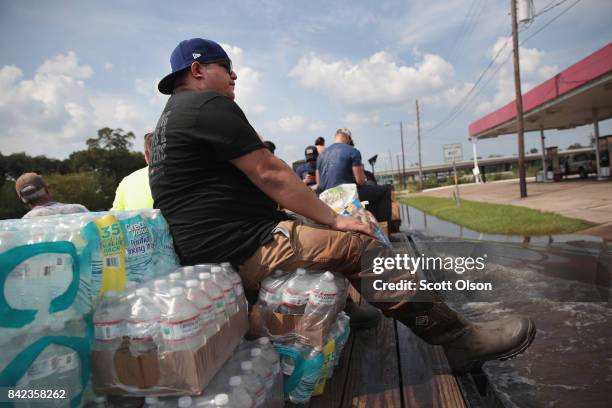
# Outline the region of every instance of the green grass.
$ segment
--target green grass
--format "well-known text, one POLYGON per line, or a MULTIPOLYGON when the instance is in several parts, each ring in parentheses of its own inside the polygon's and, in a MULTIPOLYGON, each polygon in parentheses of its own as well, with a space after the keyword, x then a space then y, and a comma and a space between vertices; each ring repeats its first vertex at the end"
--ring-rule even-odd
POLYGON ((420 196, 418 197, 402 197, 400 201, 434 216, 479 232, 495 234, 520 235, 542 235, 571 233, 591 227, 595 225, 586 221, 564 217, 555 213, 541 211, 528 208, 509 205, 504 205, 462 200, 459 208, 452 198, 427 197, 420 196))

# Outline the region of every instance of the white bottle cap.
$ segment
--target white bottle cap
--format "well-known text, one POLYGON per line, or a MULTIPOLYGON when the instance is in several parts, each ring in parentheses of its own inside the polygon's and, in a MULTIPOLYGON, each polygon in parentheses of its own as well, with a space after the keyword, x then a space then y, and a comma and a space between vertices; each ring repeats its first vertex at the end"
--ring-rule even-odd
POLYGON ((325 280, 332 281, 334 280, 334 275, 330 272, 328 271, 323 274, 323 277, 325 280))
POLYGON ((149 296, 149 289, 147 288, 138 288, 135 293, 136 293, 137 296, 149 296))
POLYGON ((94 402, 97 403, 102 403, 106 402, 107 399, 106 396, 98 396, 98 395, 94 397, 94 402))
POLYGON ((149 397, 145 397, 145 403, 151 405, 157 404, 159 401, 158 397, 152 396, 147 396, 149 397))
POLYGON ((199 283, 197 280, 193 279, 190 280, 189 280, 185 283, 186 287, 190 288, 192 287, 196 287, 200 284, 199 283))
POLYGON ((253 366, 251 361, 243 361, 241 364, 241 369, 244 370, 252 370, 253 366))
POLYGON ((174 272, 170 274, 169 275, 169 279, 172 280, 177 280, 181 279, 182 275, 180 272, 174 272))
POLYGON ((192 398, 189 396, 183 396, 178 399, 178 407, 180 408, 184 408, 192 406, 192 398))
POLYGON ((220 406, 227 405, 229 402, 229 396, 226 394, 217 394, 214 399, 214 402, 216 406, 222 405, 220 406))
POLYGON ((214 266, 212 267, 211 268, 211 273, 217 273, 222 271, 222 268, 218 266, 214 266))
POLYGON ((297 275, 304 275, 306 272, 306 270, 302 268, 298 268, 296 271, 297 275))
POLYGON ((261 356, 262 352, 261 349, 257 348, 252 348, 250 352, 251 356, 255 358, 261 356))
POLYGON ((269 338, 267 337, 262 337, 257 340, 260 345, 268 345, 270 342, 269 338))
POLYGON ((170 289, 170 295, 173 296, 178 296, 183 294, 184 293, 183 288, 179 287, 174 287, 170 289))
POLYGON ((117 295, 117 291, 112 291, 113 290, 109 291, 106 291, 104 295, 106 297, 116 297, 117 295))
POLYGON ((205 273, 200 273, 198 276, 200 280, 207 280, 211 278, 211 274, 207 272, 203 272, 205 273))
POLYGON ((239 386, 242 384, 242 380, 241 377, 237 376, 232 376, 234 377, 230 377, 229 381, 229 385, 233 387, 239 386))
POLYGON ((159 280, 155 280, 154 283, 155 288, 160 288, 167 285, 167 281, 163 279, 157 279, 159 280))
POLYGON ((185 266, 183 269, 184 272, 190 273, 195 271, 195 270, 194 266, 185 266))
POLYGON ((279 269, 280 270, 276 270, 274 273, 275 276, 279 277, 284 274, 284 271, 279 269))

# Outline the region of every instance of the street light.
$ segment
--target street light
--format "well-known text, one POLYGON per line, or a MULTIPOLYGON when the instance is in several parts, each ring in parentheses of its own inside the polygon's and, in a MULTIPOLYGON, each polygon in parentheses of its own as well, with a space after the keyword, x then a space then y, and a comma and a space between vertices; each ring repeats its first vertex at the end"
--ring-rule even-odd
POLYGON ((404 151, 403 130, 403 123, 404 122, 401 121, 397 122, 388 122, 384 123, 385 127, 389 126, 395 123, 399 123, 400 129, 401 150, 402 152, 402 172, 401 176, 402 184, 403 188, 406 189, 405 167, 405 156, 404 151))

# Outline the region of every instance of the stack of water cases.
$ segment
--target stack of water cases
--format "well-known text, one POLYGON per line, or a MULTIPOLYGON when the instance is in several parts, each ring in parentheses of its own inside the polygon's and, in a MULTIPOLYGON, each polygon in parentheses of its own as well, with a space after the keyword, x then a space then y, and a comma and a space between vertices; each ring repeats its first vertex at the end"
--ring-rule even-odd
POLYGON ((167 224, 157 209, 139 212, 69 214, 0 222, 0 348, 0 387, 19 390, 13 400, 17 406, 42 405, 77 406, 94 397, 90 390, 90 375, 91 371, 90 346, 93 338, 91 320, 92 305, 98 297, 107 291, 120 290, 178 267, 167 224), (21 398, 25 394, 42 398, 21 398))
POLYGON ((265 316, 257 319, 266 323, 263 329, 273 340, 274 346, 281 355, 282 371, 285 376, 284 387, 285 396, 294 403, 307 403, 311 396, 323 393, 326 380, 332 377, 333 369, 338 363, 341 353, 350 333, 348 316, 340 310, 344 308, 348 281, 340 275, 331 272, 317 273, 299 269, 292 273, 277 271, 262 282, 255 311, 265 316))
POLYGON ((106 291, 101 301, 96 305, 93 317, 95 333, 92 356, 94 390, 99 394, 118 395, 159 396, 199 394, 231 355, 248 328, 247 306, 240 278, 229 264, 214 265, 203 264, 182 267, 163 277, 147 281, 123 291, 106 291))

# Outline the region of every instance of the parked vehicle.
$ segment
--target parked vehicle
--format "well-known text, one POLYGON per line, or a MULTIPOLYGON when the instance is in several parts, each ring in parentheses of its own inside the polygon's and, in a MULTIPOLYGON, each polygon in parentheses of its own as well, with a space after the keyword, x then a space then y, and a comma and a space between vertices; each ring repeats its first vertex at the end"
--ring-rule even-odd
POLYGON ((594 153, 578 153, 565 157, 561 164, 561 168, 564 169, 564 174, 566 175, 579 174, 581 178, 586 178, 591 173, 597 173, 595 155, 594 153))

